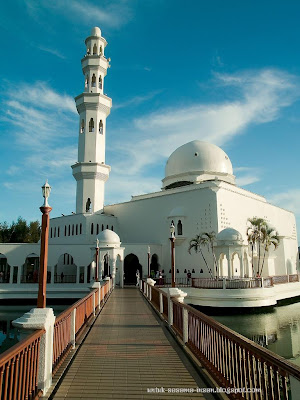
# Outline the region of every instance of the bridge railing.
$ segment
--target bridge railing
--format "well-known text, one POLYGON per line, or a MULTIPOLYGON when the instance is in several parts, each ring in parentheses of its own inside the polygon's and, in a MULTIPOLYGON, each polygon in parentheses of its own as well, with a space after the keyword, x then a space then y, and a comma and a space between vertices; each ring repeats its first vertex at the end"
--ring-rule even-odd
POLYGON ((36 398, 43 393, 40 389, 45 387, 45 381, 51 381, 51 377, 65 358, 70 350, 75 347, 76 342, 79 338, 92 315, 95 316, 99 309, 103 306, 113 289, 112 280, 109 280, 102 286, 95 289, 89 294, 61 313, 56 319, 52 326, 47 325, 46 329, 39 329, 9 349, 0 356, 0 399, 3 400, 27 399, 31 400, 36 398), (51 356, 46 356, 52 353, 52 338, 53 340, 53 356, 51 364, 51 356), (47 358, 50 361, 48 365, 47 358))
POLYGON ((41 329, 35 332, 3 353, 0 358, 0 399, 9 399, 13 400, 18 399, 34 399, 40 392, 38 388, 38 376, 39 354, 40 341, 45 331, 41 329))
POLYGON ((169 296, 167 292, 143 282, 143 293, 153 305, 174 332, 210 372, 214 379, 221 388, 229 388, 228 396, 233 399, 273 399, 294 400, 299 399, 300 381, 300 367, 297 366, 226 327, 213 319, 188 305, 184 304, 169 296), (164 308, 163 299, 167 297, 168 301, 168 315, 162 312, 164 308), (157 308, 157 298, 161 299, 160 304, 157 308))
POLYGON ((102 287, 94 290, 83 298, 61 313, 56 319, 54 327, 53 350, 53 374, 54 374, 65 358, 71 349, 75 347, 76 339, 78 339, 83 329, 86 325, 91 317, 96 314, 100 307, 104 305, 111 291, 111 281, 105 283, 102 287))

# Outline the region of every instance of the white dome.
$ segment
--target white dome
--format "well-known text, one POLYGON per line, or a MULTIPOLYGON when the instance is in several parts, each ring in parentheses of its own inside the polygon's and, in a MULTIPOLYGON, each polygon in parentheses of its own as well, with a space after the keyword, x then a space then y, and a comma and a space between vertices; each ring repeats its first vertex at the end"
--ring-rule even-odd
POLYGON ((172 153, 167 162, 165 170, 165 176, 163 183, 165 188, 172 184, 173 187, 182 186, 180 182, 184 184, 200 182, 217 178, 231 183, 235 183, 231 161, 225 152, 216 145, 196 140, 184 145, 178 148, 172 153))
POLYGON ((228 227, 219 232, 216 237, 217 241, 225 241, 238 242, 242 242, 243 240, 242 236, 240 233, 240 232, 233 228, 228 227))
POLYGON ((99 27, 96 27, 92 28, 91 32, 91 36, 96 36, 101 37, 101 31, 99 27))
POLYGON ((120 245, 120 239, 118 235, 115 232, 108 229, 104 229, 98 236, 99 242, 108 245, 106 244, 114 245, 112 244, 116 244, 120 245))

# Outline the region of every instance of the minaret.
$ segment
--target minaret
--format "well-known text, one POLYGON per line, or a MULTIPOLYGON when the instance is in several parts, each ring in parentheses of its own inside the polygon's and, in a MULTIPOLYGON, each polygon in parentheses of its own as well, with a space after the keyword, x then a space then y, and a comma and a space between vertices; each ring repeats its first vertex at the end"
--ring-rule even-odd
POLYGON ((110 60, 105 58, 104 53, 104 49, 107 44, 106 40, 101 35, 101 31, 98 27, 92 28, 91 35, 85 40, 86 48, 86 54, 81 61, 83 73, 85 78, 85 87, 84 92, 75 98, 76 105, 79 117, 78 162, 71 166, 73 170, 73 175, 77 182, 76 201, 76 213, 94 212, 103 209, 104 201, 104 185, 109 176, 110 166, 105 164, 105 151, 106 119, 109 114, 112 104, 112 100, 103 94, 104 80, 110 60))

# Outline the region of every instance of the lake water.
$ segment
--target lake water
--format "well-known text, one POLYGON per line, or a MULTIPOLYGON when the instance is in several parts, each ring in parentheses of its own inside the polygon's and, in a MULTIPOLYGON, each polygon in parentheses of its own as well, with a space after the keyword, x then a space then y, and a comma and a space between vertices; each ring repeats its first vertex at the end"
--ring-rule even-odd
POLYGON ((216 320, 226 326, 283 357, 300 366, 300 302, 288 305, 276 307, 272 311, 253 314, 223 315, 211 316, 216 320))
MULTIPOLYGON (((27 312, 35 306, 30 306, 0 306, 0 353, 2 353, 15 344, 20 340, 20 336, 19 332, 16 328, 12 326, 12 321, 22 316, 26 312, 27 312)), ((60 314, 63 310, 70 306, 67 305, 56 305, 52 307, 56 316, 60 314)))

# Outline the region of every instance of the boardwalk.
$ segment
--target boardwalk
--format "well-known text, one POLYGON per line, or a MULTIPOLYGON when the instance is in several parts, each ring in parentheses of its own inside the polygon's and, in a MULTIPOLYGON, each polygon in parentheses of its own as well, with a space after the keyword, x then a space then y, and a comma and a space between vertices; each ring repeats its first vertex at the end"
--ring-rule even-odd
POLYGON ((207 387, 198 375, 170 334, 136 288, 115 289, 95 323, 65 376, 62 383, 55 394, 54 399, 154 399, 191 399, 198 398, 212 399, 212 395, 177 393, 168 393, 167 388, 188 388, 207 387), (155 392, 149 393, 148 389, 163 388, 167 391, 163 394, 155 392))

